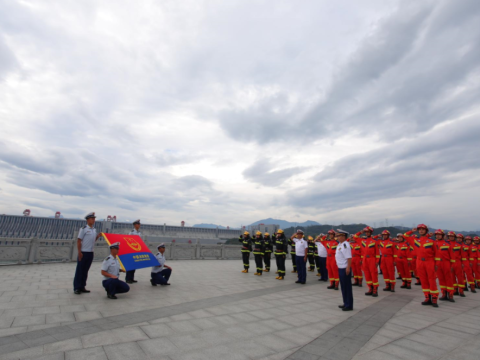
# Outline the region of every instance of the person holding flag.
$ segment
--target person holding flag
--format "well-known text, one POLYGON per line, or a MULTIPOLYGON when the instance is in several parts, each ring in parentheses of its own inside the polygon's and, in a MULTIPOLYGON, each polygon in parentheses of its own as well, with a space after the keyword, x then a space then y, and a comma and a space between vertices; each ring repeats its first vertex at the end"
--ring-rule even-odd
MULTIPOLYGON (((133 223, 134 229, 131 230, 129 234, 130 235, 136 235, 140 237, 142 236, 141 232, 140 231, 140 225, 141 227, 140 219, 133 221, 133 223)), ((127 284, 130 284, 138 282, 135 280, 134 279, 135 270, 130 270, 126 272, 126 276, 125 279, 127 284)))
POLYGON ((122 281, 118 277, 120 272, 125 272, 121 268, 117 257, 119 249, 120 244, 119 242, 110 245, 110 255, 103 262, 101 268, 101 273, 104 278, 102 284, 106 291, 108 299, 117 299, 116 294, 123 293, 127 293, 130 289, 129 285, 122 281))

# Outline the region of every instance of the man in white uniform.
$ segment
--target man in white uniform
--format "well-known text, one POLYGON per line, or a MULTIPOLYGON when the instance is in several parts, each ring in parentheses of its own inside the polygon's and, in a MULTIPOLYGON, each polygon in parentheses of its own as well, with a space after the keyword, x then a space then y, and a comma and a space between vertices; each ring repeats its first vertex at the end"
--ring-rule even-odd
POLYGON ((339 244, 336 251, 335 257, 339 272, 339 276, 341 288, 343 299, 343 305, 338 305, 344 311, 353 311, 353 296, 351 278, 351 265, 352 259, 351 248, 350 243, 346 240, 349 234, 345 231, 338 229, 335 235, 339 244))
POLYGON ((122 281, 118 277, 120 272, 125 272, 120 267, 117 255, 118 253, 120 243, 116 243, 110 245, 110 249, 111 255, 106 258, 103 262, 101 268, 101 273, 104 278, 102 284, 106 291, 108 299, 117 299, 116 294, 119 293, 125 293, 130 290, 129 285, 122 281))
POLYGON ((316 239, 315 242, 317 249, 319 264, 318 268, 320 269, 321 278, 317 281, 322 281, 326 282, 329 278, 328 277, 328 272, 326 264, 327 258, 327 251, 325 247, 322 243, 321 240, 324 236, 324 234, 320 234, 316 239))
MULTIPOLYGON (((136 235, 141 237, 142 235, 140 231, 140 225, 141 227, 140 219, 133 221, 133 223, 134 229, 130 231, 129 235, 136 235)), ((130 270, 126 272, 126 274, 125 279, 127 284, 130 284, 138 282, 135 280, 134 279, 135 270, 130 270)))
POLYGON ((306 265, 308 250, 308 244, 304 237, 304 232, 300 228, 297 232, 292 235, 291 240, 295 243, 296 253, 296 259, 298 275, 298 279, 295 283, 306 284, 306 265))
POLYGON ((165 250, 165 246, 163 243, 158 246, 158 252, 156 255, 156 257, 159 262, 160 266, 156 266, 152 267, 151 274, 151 282, 152 286, 157 286, 157 284, 164 285, 170 285, 168 281, 171 275, 172 270, 171 267, 165 265, 165 258, 164 254, 165 250))

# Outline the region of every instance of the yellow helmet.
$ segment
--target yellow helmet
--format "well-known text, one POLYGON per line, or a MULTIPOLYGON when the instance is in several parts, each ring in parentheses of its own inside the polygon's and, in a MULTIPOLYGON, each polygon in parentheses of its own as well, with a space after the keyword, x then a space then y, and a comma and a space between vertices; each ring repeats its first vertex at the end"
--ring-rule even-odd
POLYGON ((251 234, 247 231, 245 231, 243 235, 249 235, 251 234))
POLYGON ((259 230, 258 232, 257 230, 256 235, 262 235, 262 234, 259 230))
POLYGON ((308 240, 313 240, 313 237, 312 236, 308 236, 308 240))
POLYGON ((277 233, 281 234, 285 232, 281 229, 280 229, 276 231, 278 232, 277 233))
POLYGON ((267 231, 266 233, 265 231, 264 236, 270 236, 270 235, 267 231))

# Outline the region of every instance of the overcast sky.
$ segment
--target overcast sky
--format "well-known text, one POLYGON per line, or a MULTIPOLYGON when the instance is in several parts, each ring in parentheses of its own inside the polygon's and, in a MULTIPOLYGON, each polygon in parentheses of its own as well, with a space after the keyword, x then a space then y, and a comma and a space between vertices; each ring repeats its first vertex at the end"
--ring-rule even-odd
POLYGON ((70 1, 0 0, 0 213, 21 214, 26 207, 36 216, 51 216, 58 210, 66 217, 80 217, 93 210, 100 218, 115 214, 120 221, 141 218, 144 223, 193 224, 203 222, 237 226, 268 217, 297 221, 315 220, 321 223, 366 223, 379 225, 388 218, 389 224, 410 226, 419 222, 454 229, 479 229, 480 171, 480 0, 424 1, 368 0, 360 1, 212 1, 70 1))

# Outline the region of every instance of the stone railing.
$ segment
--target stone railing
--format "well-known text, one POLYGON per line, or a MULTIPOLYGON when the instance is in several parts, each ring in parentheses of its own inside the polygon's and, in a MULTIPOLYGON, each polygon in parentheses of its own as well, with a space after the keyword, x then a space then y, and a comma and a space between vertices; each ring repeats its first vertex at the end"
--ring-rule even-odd
MULTIPOLYGON (((0 265, 15 264, 23 264, 76 261, 78 252, 75 240, 51 240, 0 238, 0 265)), ((240 245, 211 244, 186 244, 166 243, 166 249, 165 254, 167 259, 172 260, 219 260, 242 259, 240 245)), ((107 243, 103 240, 98 240, 95 246, 94 255, 94 260, 103 260, 110 252, 107 243)), ((151 243, 147 236, 143 239, 154 255, 157 251, 157 247, 160 243, 154 239, 151 243)))

